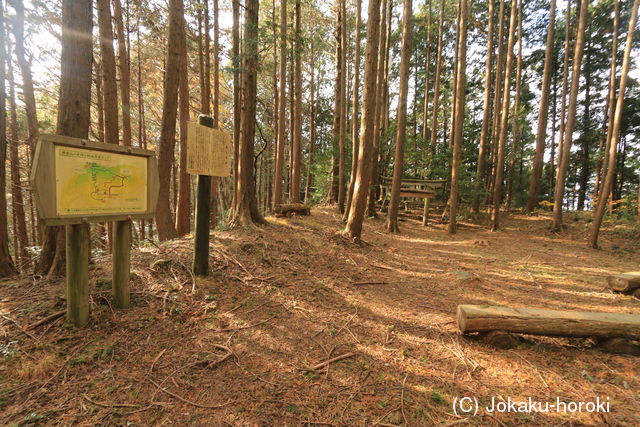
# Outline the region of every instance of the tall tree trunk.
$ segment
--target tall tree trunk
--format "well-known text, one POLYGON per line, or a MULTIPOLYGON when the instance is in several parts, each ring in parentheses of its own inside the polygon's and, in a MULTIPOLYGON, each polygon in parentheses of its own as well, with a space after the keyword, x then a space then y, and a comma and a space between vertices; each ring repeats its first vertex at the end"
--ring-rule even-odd
POLYGON ((571 0, 568 0, 565 16, 565 36, 564 47, 563 70, 563 77, 561 99, 560 126, 560 134, 558 146, 558 158, 556 172, 556 184, 557 180, 558 171, 562 162, 563 149, 564 143, 566 123, 566 116, 568 84, 569 69, 570 47, 571 19, 571 0))
MULTIPOLYGON (((219 53, 220 49, 219 42, 219 7, 218 0, 213 0, 213 25, 214 29, 213 44, 213 70, 214 74, 213 79, 213 110, 214 128, 218 129, 220 125, 219 120, 220 110, 219 69, 219 53)), ((218 177, 213 176, 211 179, 211 198, 210 221, 210 228, 215 230, 218 220, 218 205, 219 183, 220 181, 218 177)), ((207 47, 207 53, 210 51, 207 47)), ((210 72, 207 77, 210 78, 210 72)))
POLYGON ((305 194, 305 202, 309 203, 313 188, 313 180, 314 176, 313 171, 315 148, 317 136, 316 122, 315 79, 315 60, 314 41, 312 37, 311 42, 310 53, 310 102, 310 120, 309 118, 310 126, 309 147, 307 176, 305 194))
POLYGON ((338 145, 339 149, 338 166, 338 207, 340 212, 344 214, 345 210, 346 188, 346 138, 347 116, 347 66, 346 68, 347 30, 346 3, 345 0, 339 0, 340 7, 341 23, 340 41, 341 45, 340 67, 341 71, 340 96, 341 97, 340 106, 341 110, 340 115, 339 138, 338 145))
POLYGON ((458 58, 456 78, 455 111, 455 130, 453 146, 450 199, 450 215, 448 229, 448 234, 455 234, 457 230, 458 193, 461 168, 461 164, 465 107, 466 73, 467 33, 467 23, 468 17, 467 4, 467 0, 459 0, 459 14, 458 31, 459 37, 458 58))
POLYGON ((438 41, 436 65, 435 76, 433 100, 430 142, 430 156, 429 169, 432 169, 433 159, 436 153, 437 141, 437 137, 439 102, 440 87, 442 68, 443 37, 444 27, 445 0, 441 0, 440 11, 438 35, 438 41))
POLYGON ((34 151, 39 132, 33 81, 30 65, 26 58, 24 43, 25 39, 24 32, 24 9, 23 0, 15 0, 12 4, 16 12, 16 18, 13 25, 15 44, 15 52, 23 82, 22 90, 27 119, 28 133, 27 145, 29 146, 32 153, 34 151))
MULTIPOLYGON (((431 32, 432 10, 432 0, 428 0, 427 37, 426 41, 427 47, 425 57, 425 87, 424 91, 423 114, 422 140, 426 142, 428 127, 428 113, 429 99, 430 83, 431 49, 431 32)), ((490 6, 492 11, 492 4, 493 0, 490 0, 491 5, 490 6)), ((416 144, 414 148, 417 148, 417 141, 416 144)))
POLYGON ((162 241, 175 238, 177 234, 169 203, 170 195, 171 172, 173 168, 175 154, 175 139, 181 52, 181 40, 185 38, 184 27, 184 9, 183 0, 169 0, 169 22, 166 65, 164 88, 162 117, 158 159, 159 175, 159 191, 158 202, 155 216, 159 239, 162 241))
POLYGON ((239 149, 239 173, 237 185, 237 204, 232 223, 236 225, 246 225, 265 222, 258 209, 256 195, 254 175, 254 143, 256 119, 256 104, 258 56, 258 16, 259 0, 245 0, 245 9, 244 32, 243 38, 244 42, 243 54, 241 134, 239 149))
POLYGON ((586 58, 584 66, 585 86, 585 91, 583 107, 582 130, 580 141, 580 170, 577 179, 580 186, 578 191, 577 210, 583 212, 586 199, 589 180, 591 172, 591 164, 590 157, 592 132, 591 131, 591 95, 593 76, 592 77, 591 56, 592 49, 591 42, 591 22, 587 26, 588 32, 586 44, 586 58))
POLYGON ((301 57, 302 51, 301 20, 301 5, 300 0, 296 0, 295 7, 295 43, 294 58, 295 62, 294 71, 295 88, 293 96, 295 96, 294 120, 292 162, 291 196, 290 198, 292 203, 300 203, 301 169, 301 149, 302 127, 302 61, 301 57))
MULTIPOLYGON (((137 87, 138 109, 138 147, 146 149, 147 147, 145 120, 145 114, 142 79, 142 59, 141 46, 140 23, 140 15, 138 14, 136 26, 137 38, 136 48, 137 54, 137 87)), ((146 239, 145 220, 140 220, 140 240, 143 241, 146 239)), ((150 228, 153 221, 149 221, 150 228)))
POLYGON ((120 74, 120 81, 122 112, 122 125, 123 145, 128 146, 132 146, 131 115, 130 92, 130 64, 129 53, 127 49, 127 36, 125 27, 123 17, 123 13, 121 5, 121 0, 113 0, 115 21, 116 21, 116 30, 118 42, 118 55, 120 74))
POLYGON ((611 133, 611 143, 609 148, 609 152, 607 172, 595 213, 589 242, 589 246, 593 248, 598 248, 598 237, 608 199, 615 173, 616 163, 616 151, 617 145, 615 142, 619 139, 623 112, 625 92, 628 80, 628 75, 631 59, 631 51, 633 42, 634 32, 637 21, 640 0, 634 0, 631 11, 621 72, 618 94, 611 133))
POLYGON ((374 124, 376 116, 377 60, 378 56, 380 25, 380 6, 381 0, 369 0, 364 84, 363 95, 363 103, 358 160, 358 165, 351 207, 344 232, 347 237, 357 240, 361 238, 362 228, 369 190, 369 183, 371 176, 372 139, 374 135, 374 124))
MULTIPOLYGON (((5 101, 6 97, 5 76, 6 41, 5 30, 5 22, 3 2, 0 1, 0 162, 3 166, 0 176, 0 191, 6 195, 6 179, 7 149, 6 126, 6 114, 5 101)), ((15 265, 9 251, 8 219, 7 218, 7 202, 6 197, 0 197, 0 277, 7 277, 17 273, 15 265)))
POLYGON ((489 0, 487 41, 487 50, 485 70, 485 82, 483 108, 483 118, 478 153, 478 157, 476 175, 476 181, 474 185, 474 193, 472 205, 472 210, 475 214, 479 213, 481 193, 486 165, 486 150, 489 131, 489 123, 491 115, 490 103, 491 99, 491 72, 493 61, 493 26, 494 4, 494 0, 489 0))
POLYGON ((284 155, 284 150, 286 143, 286 90, 286 74, 287 63, 286 59, 287 47, 286 39, 287 35, 287 0, 281 0, 280 7, 280 47, 279 92, 278 96, 279 100, 278 111, 278 129, 275 161, 273 199, 273 208, 283 203, 283 177, 284 155))
POLYGON ((233 196, 232 203, 232 212, 235 212, 238 203, 237 196, 237 185, 239 177, 239 149, 241 118, 241 92, 240 69, 241 65, 240 60, 240 7, 239 0, 232 0, 232 14, 233 18, 232 35, 232 51, 233 73, 233 149, 234 153, 233 160, 234 164, 233 168, 234 174, 233 196))
POLYGON ((384 0, 382 12, 380 31, 377 67, 377 85, 376 92, 377 96, 376 103, 376 114, 372 155, 371 177, 369 181, 369 192, 367 214, 370 217, 376 217, 376 196, 377 192, 376 183, 378 175, 378 162, 382 137, 383 119, 386 100, 384 88, 385 88, 385 58, 387 50, 387 26, 390 25, 390 0, 384 0))
POLYGON ((361 19, 361 12, 362 0, 356 0, 355 42, 354 57, 353 83, 352 104, 352 127, 351 131, 352 149, 352 155, 351 172, 347 194, 344 218, 345 221, 348 217, 350 208, 355 184, 355 179, 357 171, 359 146, 359 109, 360 61, 361 49, 360 45, 361 19))
POLYGON ((15 87, 15 82, 12 63, 9 51, 7 54, 7 64, 9 91, 9 109, 11 121, 9 142, 11 187, 12 204, 14 232, 14 240, 18 245, 14 244, 14 254, 16 261, 20 260, 19 264, 23 264, 27 265, 29 257, 26 249, 29 245, 27 230, 21 179, 20 174, 19 138, 18 133, 19 125, 17 117, 17 113, 15 87))
POLYGON ((342 123, 341 117, 342 109, 342 99, 343 101, 342 90, 343 75, 342 60, 343 56, 342 51, 342 43, 343 23, 342 8, 341 4, 343 0, 336 0, 335 55, 336 67, 336 71, 334 91, 334 104, 332 134, 332 165, 331 182, 330 201, 334 203, 338 203, 340 188, 340 158, 341 154, 340 139, 340 127, 342 123))
MULTIPOLYGON (((615 113, 616 93, 616 71, 617 65, 618 33, 620 9, 619 2, 615 1, 615 12, 613 26, 611 59, 608 94, 605 111, 605 125, 607 130, 604 144, 601 141, 601 145, 604 145, 604 150, 605 155, 602 164, 601 170, 599 174, 600 177, 606 177, 608 164, 608 156, 610 151, 611 137, 611 132, 613 129, 613 122, 615 113)), ((596 182, 598 195, 602 193, 602 186, 605 180, 600 178, 600 183, 596 182)))
POLYGON ((412 50, 412 0, 404 0, 403 7, 402 40, 400 71, 400 90, 398 102, 396 143, 390 205, 387 218, 386 227, 389 232, 395 233, 399 232, 398 221, 398 210, 400 199, 400 192, 403 175, 404 150, 406 137, 407 105, 410 61, 412 50))
POLYGON ((509 155, 507 184, 506 197, 506 210, 510 210, 513 199, 516 163, 519 149, 521 144, 520 139, 521 135, 520 124, 521 120, 520 113, 522 70, 522 23, 523 19, 522 0, 517 0, 518 13, 517 17, 518 23, 518 49, 516 65, 515 95, 513 112, 514 114, 511 121, 512 125, 512 130, 511 147, 509 155))
POLYGON ((500 0, 498 33, 497 46, 498 53, 497 58, 494 85, 494 91, 491 146, 491 158, 488 169, 486 191, 485 203, 489 203, 492 198, 492 191, 495 180, 495 170, 498 147, 500 115, 501 113, 502 99, 504 62, 505 46, 504 34, 505 20, 505 0, 500 0))
POLYGON ((580 12, 577 31, 572 69, 571 89, 568 108, 566 125, 561 157, 559 164, 555 189, 554 194, 554 204, 552 230, 561 231, 563 226, 562 219, 563 204, 566 180, 573 134, 575 124, 580 75, 580 70, 582 62, 585 39, 585 29, 588 11, 588 0, 581 0, 580 12))
POLYGON ((502 199, 502 188, 505 158, 505 151, 507 136, 508 120, 510 101, 511 77, 513 60, 514 58, 513 49, 515 41, 515 30, 517 23, 517 8, 516 0, 511 0, 510 20, 506 56, 502 105, 500 116, 500 126, 498 143, 497 158, 495 169, 495 181, 493 187, 493 202, 491 231, 496 232, 499 228, 499 222, 500 206, 502 199))
MULTIPOLYGON (((92 25, 92 0, 63 0, 62 5, 61 66, 56 134, 86 139, 89 133, 90 119, 91 86, 92 64, 92 25)), ((37 273, 50 275, 59 271, 63 264, 65 247, 64 227, 58 226, 45 228, 43 247, 36 271, 37 273)), ((0 212, 6 211, 0 200, 0 212)), ((0 232, 4 229, 0 221, 0 232)), ((0 261, 2 252, 0 248, 0 261)), ((1 142, 5 139, 0 137, 1 142)))
MULTIPOLYGON (((179 179, 176 210, 176 230, 179 235, 183 236, 190 232, 190 215, 191 207, 190 199, 191 195, 190 180, 190 176, 187 171, 187 130, 189 119, 189 105, 188 64, 188 58, 186 41, 186 37, 181 37, 179 41, 180 57, 179 82, 178 92, 179 104, 179 171, 178 175, 179 179)), ((186 26, 184 19, 182 24, 186 26)))
POLYGON ((97 0, 101 61, 102 66, 103 90, 104 123, 105 129, 105 142, 112 144, 119 144, 118 96, 116 78, 116 67, 113 40, 112 16, 109 0, 97 0))
POLYGON ((540 191, 540 184, 544 158, 549 102, 550 86, 551 82, 553 61, 554 54, 553 50, 555 39, 555 22, 556 0, 551 0, 549 22, 547 29, 546 45, 540 103, 537 126, 536 143, 536 149, 532 169, 532 175, 529 190, 529 194, 526 207, 526 212, 530 214, 537 205, 540 191))

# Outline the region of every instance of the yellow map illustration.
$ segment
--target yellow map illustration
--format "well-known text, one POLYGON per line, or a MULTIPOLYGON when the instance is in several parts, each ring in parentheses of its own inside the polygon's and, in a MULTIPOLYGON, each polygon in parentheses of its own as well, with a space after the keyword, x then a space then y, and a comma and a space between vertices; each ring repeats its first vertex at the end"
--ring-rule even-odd
POLYGON ((143 212, 147 210, 147 158, 139 156, 111 153, 96 150, 75 148, 62 146, 55 146, 55 153, 57 214, 61 216, 78 215, 107 215, 143 212))

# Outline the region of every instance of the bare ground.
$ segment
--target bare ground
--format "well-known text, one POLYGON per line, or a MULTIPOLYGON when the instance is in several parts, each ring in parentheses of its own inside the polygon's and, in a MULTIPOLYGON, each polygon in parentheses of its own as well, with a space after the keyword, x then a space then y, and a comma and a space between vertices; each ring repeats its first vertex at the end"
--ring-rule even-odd
POLYGON ((505 218, 502 231, 490 234, 483 223, 464 222, 455 236, 448 236, 440 222, 422 228, 416 215, 403 217, 400 236, 385 233, 382 219, 366 221, 363 247, 349 242, 334 233, 342 227, 339 215, 331 208, 317 208, 310 217, 269 219, 269 226, 214 233, 210 278, 195 281, 189 273, 192 240, 186 239, 142 247, 133 253, 133 309, 121 310, 111 308, 108 283, 98 279, 110 276, 109 257, 99 257, 92 270, 91 324, 81 331, 65 326, 61 318, 29 330, 27 326, 64 308, 64 279, 49 281, 24 278, 0 282, 1 341, 0 346, 0 423, 5 424, 53 424, 338 425, 591 424, 639 425, 640 377, 637 357, 604 353, 591 340, 536 337, 526 337, 517 349, 499 350, 458 332, 454 319, 457 304, 499 304, 640 314, 640 300, 608 292, 604 287, 607 274, 639 269, 640 232, 629 225, 607 225, 602 240, 603 250, 586 248, 586 216, 568 214, 569 231, 559 235, 547 231, 548 216, 505 218), (609 398, 611 413, 480 414, 467 419, 453 414, 452 403, 456 397, 476 397, 482 405, 498 400, 585 401, 609 398), (344 354, 348 357, 314 370, 316 364, 344 354))

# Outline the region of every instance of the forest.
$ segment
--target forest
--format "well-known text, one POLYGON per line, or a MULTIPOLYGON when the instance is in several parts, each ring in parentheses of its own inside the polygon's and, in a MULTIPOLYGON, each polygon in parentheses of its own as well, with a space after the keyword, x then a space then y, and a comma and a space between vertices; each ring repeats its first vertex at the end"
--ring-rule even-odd
POLYGON ((0 191, 0 367, 0 423, 10 425, 107 424, 282 425, 638 425, 640 332, 640 83, 637 0, 0 0, 0 191), (223 173, 193 172, 199 155, 194 131, 219 136, 214 155, 223 173), (530 401, 556 403, 553 409, 491 410, 493 405, 530 401), (64 180, 79 173, 69 191, 64 180))

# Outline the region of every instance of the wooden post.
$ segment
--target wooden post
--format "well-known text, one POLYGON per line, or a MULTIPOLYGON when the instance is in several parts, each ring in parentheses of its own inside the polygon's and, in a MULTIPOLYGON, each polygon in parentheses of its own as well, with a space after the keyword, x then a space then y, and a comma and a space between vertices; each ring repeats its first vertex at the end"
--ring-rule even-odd
POLYGON ((81 224, 66 225, 66 256, 67 292, 67 320, 77 327, 84 327, 88 322, 89 315, 88 292, 88 258, 87 254, 89 241, 89 227, 87 223, 81 224))
POLYGON ((129 219, 124 221, 115 221, 113 224, 113 251, 112 258, 113 262, 112 273, 112 289, 115 305, 119 308, 130 308, 130 251, 132 234, 132 224, 129 219))
POLYGON ((428 219, 430 203, 430 198, 426 197, 424 200, 423 220, 422 223, 423 226, 427 226, 428 224, 428 219))
MULTIPOLYGON (((195 220, 194 252, 193 265, 193 273, 198 276, 208 276, 209 249, 209 232, 211 199, 211 176, 203 175, 198 175, 195 220)), ((212 128, 214 123, 212 116, 199 115, 199 124, 212 128)))

